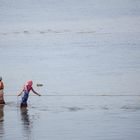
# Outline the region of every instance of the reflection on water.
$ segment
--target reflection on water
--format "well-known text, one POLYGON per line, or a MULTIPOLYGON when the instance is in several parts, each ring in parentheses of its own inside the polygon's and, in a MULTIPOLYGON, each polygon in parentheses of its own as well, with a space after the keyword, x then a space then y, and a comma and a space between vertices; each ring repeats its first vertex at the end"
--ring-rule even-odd
POLYGON ((0 121, 1 123, 4 119, 4 110, 3 112, 4 108, 4 105, 0 105, 0 121))
POLYGON ((28 109, 25 107, 24 107, 20 109, 21 113, 21 118, 23 129, 23 137, 25 137, 25 139, 31 139, 31 135, 32 125, 29 114, 28 113, 28 109))
POLYGON ((2 139, 4 132, 4 122, 3 124, 4 118, 4 105, 0 105, 0 139, 2 139))
POLYGON ((73 139, 78 140, 92 140, 90 139, 101 140, 116 139, 116 136, 119 136, 118 140, 126 139, 130 140, 132 139, 139 140, 140 136, 139 132, 140 128, 139 122, 140 122, 140 96, 45 96, 40 98, 39 100, 37 96, 32 96, 28 108, 21 108, 14 102, 10 102, 15 100, 17 98, 14 96, 8 96, 6 100, 12 100, 4 106, 0 106, 0 140, 11 140, 9 139, 19 140, 65 140, 63 139, 69 140, 73 139))

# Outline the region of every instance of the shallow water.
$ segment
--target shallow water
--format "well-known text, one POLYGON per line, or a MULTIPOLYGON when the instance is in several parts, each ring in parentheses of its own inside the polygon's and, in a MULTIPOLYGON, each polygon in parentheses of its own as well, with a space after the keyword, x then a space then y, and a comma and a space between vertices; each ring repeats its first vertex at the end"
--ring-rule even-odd
POLYGON ((20 110, 19 105, 19 99, 14 96, 6 96, 7 104, 3 107, 1 107, 0 117, 4 119, 1 119, 0 125, 0 138, 3 140, 7 140, 12 138, 16 140, 47 140, 45 139, 53 140, 57 139, 60 140, 65 139, 72 140, 82 140, 86 139, 90 140, 94 139, 99 140, 122 140, 133 139, 138 140, 140 137, 139 130, 140 132, 140 121, 139 117, 140 111, 140 97, 138 96, 92 96, 49 96, 39 97, 31 96, 29 100, 28 108, 20 110))
POLYGON ((61 2, 57 0, 5 0, 0 0, 0 76, 2 75, 5 86, 5 94, 6 106, 0 106, 0 140, 47 140, 99 140, 140 140, 140 78, 140 0, 77 0, 62 0, 61 2), (31 96, 29 100, 29 105, 27 110, 20 110, 19 106, 20 102, 20 98, 15 96, 20 92, 25 82, 31 78, 34 83, 34 89, 44 96, 41 97, 31 96), (36 86, 39 84, 44 86, 36 86))

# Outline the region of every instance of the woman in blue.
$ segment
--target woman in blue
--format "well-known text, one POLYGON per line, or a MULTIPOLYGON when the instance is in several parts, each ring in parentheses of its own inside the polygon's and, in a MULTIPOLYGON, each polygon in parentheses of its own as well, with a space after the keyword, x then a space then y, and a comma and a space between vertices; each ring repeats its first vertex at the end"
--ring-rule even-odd
POLYGON ((20 94, 17 95, 19 96, 23 94, 21 103, 20 107, 27 107, 27 102, 29 95, 30 91, 31 91, 35 94, 39 96, 42 96, 34 90, 32 86, 33 84, 33 82, 31 80, 27 82, 27 85, 26 83, 23 89, 20 94))

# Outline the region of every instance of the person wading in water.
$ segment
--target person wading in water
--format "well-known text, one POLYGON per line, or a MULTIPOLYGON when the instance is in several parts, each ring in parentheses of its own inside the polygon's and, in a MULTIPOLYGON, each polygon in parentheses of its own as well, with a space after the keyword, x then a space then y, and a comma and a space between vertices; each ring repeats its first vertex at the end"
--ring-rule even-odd
POLYGON ((31 91, 35 94, 39 96, 42 96, 34 90, 32 86, 33 85, 33 81, 31 80, 29 81, 25 84, 23 89, 22 90, 20 94, 17 95, 19 96, 23 94, 21 102, 20 107, 27 107, 27 102, 29 95, 30 91, 31 91))
POLYGON ((1 75, 0 77, 0 104, 5 104, 4 98, 4 94, 3 89, 4 91, 4 86, 1 75))

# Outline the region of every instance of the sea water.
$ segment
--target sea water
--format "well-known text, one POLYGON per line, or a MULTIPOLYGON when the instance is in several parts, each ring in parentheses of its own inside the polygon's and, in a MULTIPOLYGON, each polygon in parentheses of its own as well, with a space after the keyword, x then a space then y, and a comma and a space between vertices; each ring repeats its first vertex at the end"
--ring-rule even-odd
POLYGON ((116 140, 140 140, 139 130, 140 131, 140 77, 140 23, 140 2, 137 0, 125 0, 127 1, 115 0, 75 0, 52 1, 48 0, 27 0, 20 1, 16 0, 10 1, 10 0, 0 2, 0 73, 3 79, 5 85, 4 94, 6 105, 0 107, 0 139, 5 140, 13 139, 18 140, 65 140, 63 139, 72 140, 116 140), (28 108, 22 110, 19 108, 21 98, 16 96, 22 89, 26 81, 32 79, 34 83, 32 87, 42 95, 41 97, 34 96, 31 92, 28 103, 28 108), (42 84, 43 86, 38 87, 37 84, 42 84))
POLYGON ((86 140, 84 139, 93 140, 93 139, 100 140, 123 140, 132 139, 139 140, 140 122, 139 118, 140 114, 140 97, 132 96, 50 96, 38 97, 32 96, 29 101, 27 109, 20 109, 19 102, 20 104, 20 99, 18 99, 14 96, 10 97, 6 96, 7 103, 4 107, 0 107, 0 114, 1 118, 0 127, 0 138, 3 140, 8 140, 12 138, 18 140, 47 140, 45 139, 53 140, 57 139, 60 140, 64 139, 71 140, 86 140))

